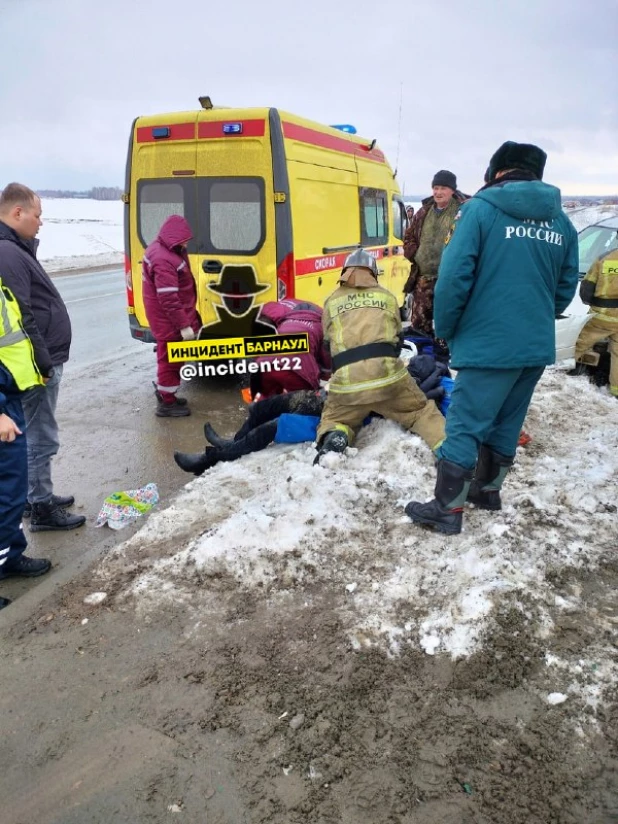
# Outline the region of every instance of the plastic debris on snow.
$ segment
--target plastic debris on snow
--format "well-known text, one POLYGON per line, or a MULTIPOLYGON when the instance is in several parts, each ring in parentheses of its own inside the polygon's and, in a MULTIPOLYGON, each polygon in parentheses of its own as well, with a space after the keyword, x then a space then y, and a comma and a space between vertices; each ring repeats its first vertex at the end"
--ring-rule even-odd
POLYGON ((113 493, 105 499, 97 518, 96 527, 101 527, 106 524, 114 530, 119 530, 133 523, 159 502, 159 494, 156 484, 150 483, 143 487, 127 491, 113 493))

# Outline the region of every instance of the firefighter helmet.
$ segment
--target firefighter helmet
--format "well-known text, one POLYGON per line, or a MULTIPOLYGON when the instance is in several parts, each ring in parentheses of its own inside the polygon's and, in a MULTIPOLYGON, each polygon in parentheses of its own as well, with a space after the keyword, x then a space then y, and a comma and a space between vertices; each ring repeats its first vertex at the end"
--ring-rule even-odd
POLYGON ((343 275, 348 268, 357 267, 368 269, 374 277, 378 278, 378 269, 376 261, 374 257, 363 249, 360 248, 349 254, 345 261, 341 274, 343 275))

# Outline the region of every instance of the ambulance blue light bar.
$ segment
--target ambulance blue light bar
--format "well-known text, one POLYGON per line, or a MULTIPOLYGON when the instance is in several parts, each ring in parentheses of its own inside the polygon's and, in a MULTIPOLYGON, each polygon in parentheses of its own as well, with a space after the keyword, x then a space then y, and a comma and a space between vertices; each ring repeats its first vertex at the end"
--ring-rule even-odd
POLYGON ((222 129, 223 127, 223 133, 227 135, 235 135, 242 134, 243 127, 243 123, 224 123, 222 129))
POLYGON ((338 125, 331 125, 331 127, 350 134, 356 134, 357 132, 356 128, 352 125, 348 124, 340 124, 338 125))
POLYGON ((152 137, 155 139, 160 139, 169 137, 171 133, 170 127, 152 127, 152 137))

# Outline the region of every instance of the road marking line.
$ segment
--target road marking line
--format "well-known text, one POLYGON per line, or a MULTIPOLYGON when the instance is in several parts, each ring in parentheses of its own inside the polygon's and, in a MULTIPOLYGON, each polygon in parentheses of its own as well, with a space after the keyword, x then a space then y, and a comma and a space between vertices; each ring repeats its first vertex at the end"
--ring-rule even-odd
POLYGON ((73 303, 80 302, 102 298, 109 297, 107 296, 112 296, 124 294, 124 291, 118 291, 118 292, 99 294, 101 295, 96 295, 89 297, 82 298, 65 301, 65 305, 69 305, 73 303))

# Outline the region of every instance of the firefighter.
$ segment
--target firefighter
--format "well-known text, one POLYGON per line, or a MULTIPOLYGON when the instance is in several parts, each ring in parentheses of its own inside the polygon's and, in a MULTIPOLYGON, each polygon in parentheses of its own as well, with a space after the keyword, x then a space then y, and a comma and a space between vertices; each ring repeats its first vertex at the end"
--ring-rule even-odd
POLYGON ((607 338, 609 340, 610 364, 609 388, 611 395, 618 398, 618 249, 614 249, 597 259, 580 284, 580 297, 583 303, 590 306, 590 312, 596 315, 583 327, 576 344, 575 358, 577 362, 586 351, 599 341, 607 338))
MULTIPOLYGON (((28 491, 28 472, 26 438, 26 428, 20 396, 26 390, 46 383, 36 365, 33 348, 30 340, 23 329, 21 312, 13 294, 2 282, 0 277, 0 464, 2 468, 0 475, 0 579, 16 576, 35 577, 48 572, 51 567, 50 560, 30 558, 23 554, 28 544, 23 529, 22 519, 28 491)), ((0 609, 10 603, 7 599, 0 599, 0 609)))
POLYGON ((398 422, 406 429, 419 435, 433 451, 444 439, 444 419, 433 400, 428 400, 410 375, 404 362, 399 359, 401 324, 399 308, 395 296, 378 284, 378 270, 375 258, 363 249, 358 249, 347 257, 339 279, 339 286, 326 300, 323 312, 324 339, 330 343, 333 375, 329 383, 329 392, 318 431, 318 462, 321 455, 329 451, 343 452, 353 439, 365 418, 372 412, 398 422))

